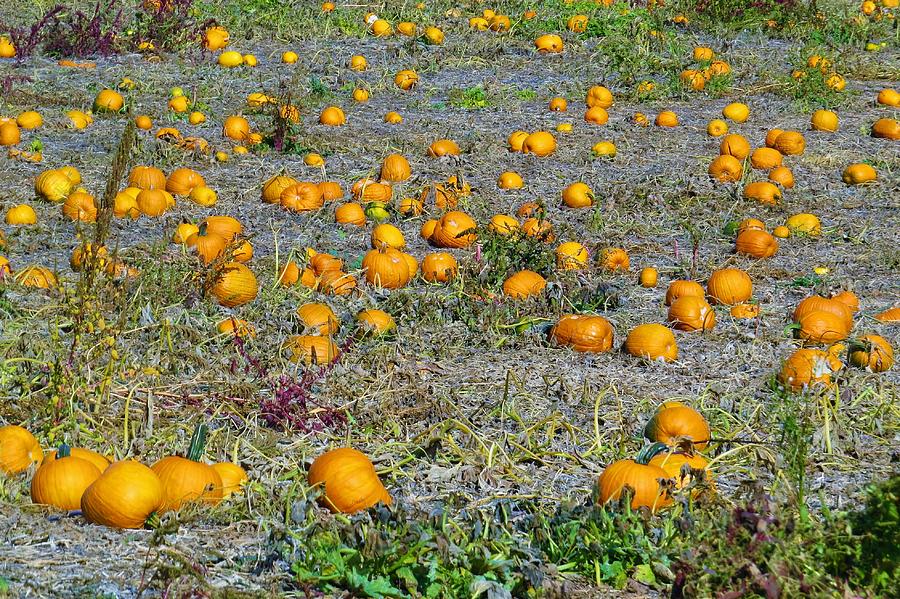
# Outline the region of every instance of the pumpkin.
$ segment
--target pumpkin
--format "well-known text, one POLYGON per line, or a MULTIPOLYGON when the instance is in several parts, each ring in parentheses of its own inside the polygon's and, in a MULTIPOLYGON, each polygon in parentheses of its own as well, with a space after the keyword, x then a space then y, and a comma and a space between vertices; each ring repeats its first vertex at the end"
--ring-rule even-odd
POLYGON ((76 129, 84 129, 94 122, 91 115, 78 110, 71 110, 66 113, 70 123, 69 127, 76 129))
POLYGON ((662 402, 646 425, 643 434, 648 440, 661 443, 674 448, 683 440, 689 440, 696 449, 701 450, 705 449, 709 442, 711 435, 710 427, 706 419, 695 409, 676 401, 662 402))
POLYGON ((361 205, 357 203, 343 203, 335 209, 335 222, 342 224, 350 224, 361 227, 366 224, 366 217, 363 209, 361 205))
POLYGON ((625 351, 632 356, 653 360, 658 360, 666 362, 672 362, 678 358, 678 349, 675 337, 671 330, 663 325, 654 323, 640 324, 630 331, 623 346, 625 351))
POLYGON ((216 329, 219 334, 242 338, 246 337, 250 338, 254 338, 256 334, 254 327, 246 320, 229 317, 217 323, 216 329))
POLYGON ((406 181, 411 175, 411 169, 408 160, 400 154, 395 154, 397 153, 386 156, 382 163, 380 176, 382 180, 393 182, 399 182, 406 181))
POLYGON ((522 151, 527 154, 533 154, 539 157, 545 157, 551 155, 556 149, 556 141, 551 133, 544 131, 538 131, 528 135, 523 142, 522 151))
POLYGON ((584 119, 586 122, 598 125, 603 125, 607 123, 609 119, 608 111, 600 106, 595 106, 590 108, 585 112, 584 119))
POLYGON ((96 95, 93 106, 95 112, 117 112, 121 110, 124 104, 124 99, 119 93, 114 90, 108 89, 103 89, 96 95))
POLYGON ((237 141, 245 141, 249 138, 250 132, 250 125, 246 118, 238 115, 234 115, 226 118, 223 124, 223 128, 222 133, 224 137, 237 141))
POLYGON ((43 120, 41 114, 35 111, 24 111, 17 116, 16 123, 21 129, 30 130, 37 129, 43 125, 43 120))
POLYGON ((707 61, 712 61, 714 57, 714 52, 711 48, 705 47, 695 47, 693 50, 693 60, 700 62, 707 61))
POLYGON ((365 57, 361 55, 355 55, 351 57, 348 65, 350 69, 358 72, 367 70, 368 65, 367 61, 365 57))
POLYGON ((872 126, 871 133, 873 137, 894 140, 900 139, 900 121, 889 118, 882 118, 875 121, 872 126))
POLYGON ((599 263, 602 269, 613 271, 625 271, 629 270, 630 264, 630 259, 626 251, 621 248, 604 248, 599 255, 599 263))
POLYGON ((603 86, 593 86, 588 91, 586 95, 586 103, 589 108, 596 106, 607 109, 613 105, 614 99, 610 90, 603 86))
POLYGON ((77 183, 71 180, 63 170, 59 169, 53 169, 42 172, 35 180, 35 191, 38 196, 50 202, 60 202, 66 198, 77 183))
POLYGON ((567 102, 564 98, 560 97, 555 97, 550 100, 548 107, 550 111, 559 112, 565 112, 567 109, 567 102))
POLYGON ((16 56, 16 49, 14 45, 8 38, 4 37, 0 37, 0 58, 12 58, 16 56))
POLYGON ((736 102, 727 105, 722 111, 722 115, 726 118, 731 120, 736 123, 745 123, 749 117, 750 111, 749 107, 745 104, 736 102))
POLYGON ((671 111, 661 111, 656 117, 654 121, 657 126, 664 127, 676 127, 679 123, 677 115, 671 111))
POLYGON ((419 80, 419 76, 413 69, 400 70, 395 76, 394 81, 395 85, 402 90, 406 91, 415 87, 419 80))
POLYGON ((327 336, 298 335, 287 338, 282 345, 282 351, 286 351, 291 362, 298 363, 302 362, 307 365, 319 365, 328 364, 336 360, 340 353, 338 346, 327 336))
POLYGON ((396 329, 396 323, 391 315, 381 310, 375 309, 361 310, 356 316, 358 326, 364 334, 369 334, 380 335, 396 329))
POLYGON ((765 142, 766 147, 776 149, 775 143, 779 135, 784 132, 782 129, 775 128, 768 131, 766 135, 765 142))
MULTIPOLYGON (((69 456, 87 461, 91 463, 102 473, 109 467, 110 463, 106 457, 95 451, 85 448, 69 447, 69 456)), ((49 452, 45 455, 43 464, 57 459, 58 454, 57 449, 49 452)))
POLYGON ((792 317, 795 322, 799 322, 805 316, 813 312, 828 312, 833 314, 839 318, 844 324, 844 328, 848 330, 852 327, 853 319, 853 314, 850 308, 843 302, 817 295, 813 295, 799 302, 792 314, 792 317))
POLYGON ((836 370, 834 363, 826 352, 820 350, 803 348, 795 351, 783 364, 777 378, 781 384, 790 389, 796 391, 815 384, 822 384, 829 387, 831 383, 831 376, 836 370))
POLYGON ((611 142, 605 141, 601 141, 593 145, 591 149, 594 156, 598 157, 613 158, 616 156, 617 150, 615 145, 611 142))
POLYGON ((403 119, 401 115, 395 111, 391 111, 386 113, 383 120, 387 123, 393 124, 397 124, 402 123, 403 119))
POLYGON ((71 193, 64 202, 62 208, 62 214, 71 220, 91 223, 96 221, 97 213, 97 208, 93 196, 83 191, 79 190, 71 193))
POLYGON ((686 69, 680 73, 679 79, 683 85, 690 88, 695 91, 700 91, 704 89, 706 84, 706 78, 702 72, 694 69, 686 69))
POLYGON ((188 196, 193 188, 201 185, 205 185, 205 180, 200 174, 193 170, 188 168, 183 167, 174 170, 169 176, 166 183, 165 190, 177 196, 188 196))
POLYGON ((15 273, 14 278, 15 282, 25 287, 40 288, 55 288, 58 284, 58 280, 55 274, 48 269, 40 266, 29 266, 15 273))
POLYGON ((321 303, 308 303, 301 306, 297 309, 297 314, 301 322, 310 333, 328 336, 337 333, 340 327, 340 321, 333 311, 327 304, 321 303))
POLYGON ((758 219, 752 218, 747 218, 739 223, 738 232, 741 233, 747 230, 757 230, 766 231, 766 226, 764 222, 758 219))
POLYGON ((650 267, 644 267, 639 274, 639 283, 642 287, 649 288, 656 287, 658 279, 658 272, 656 268, 650 267))
POLYGON ((714 119, 708 122, 707 129, 707 134, 712 137, 720 137, 728 132, 728 125, 723 120, 719 119, 714 119))
POLYGON ((743 198, 755 200, 762 204, 772 206, 777 205, 780 201, 782 197, 780 189, 772 183, 767 181, 757 181, 746 185, 743 192, 743 198))
POLYGON ((390 495, 381 482, 371 461, 363 453, 351 448, 343 447, 328 451, 316 458, 308 471, 308 483, 314 487, 321 487, 323 492, 322 501, 332 512, 347 513, 355 513, 369 508, 379 503, 390 505, 392 501, 390 495))
POLYGON ((129 186, 143 190, 147 190, 158 189, 162 190, 166 188, 167 179, 163 171, 155 167, 149 166, 135 166, 130 172, 128 179, 129 186))
POLYGON ((320 252, 314 254, 309 260, 310 265, 316 273, 320 275, 330 271, 342 271, 343 267, 343 263, 342 260, 324 252, 320 252))
POLYGON ((0 426, 0 472, 7 474, 17 474, 26 470, 33 464, 40 465, 43 460, 43 452, 37 440, 27 429, 17 425, 0 426))
POLYGON ((225 48, 229 44, 230 38, 229 33, 225 28, 218 26, 214 26, 206 29, 203 34, 203 46, 206 50, 213 51, 219 50, 225 48))
POLYGON ((900 107, 900 93, 893 89, 889 88, 885 88, 879 92, 876 98, 876 102, 885 106, 900 107))
POLYGON ((763 230, 753 229, 747 229, 738 234, 735 244, 736 252, 761 259, 771 257, 778 251, 779 245, 777 240, 769 233, 763 230))
POLYGON ((772 169, 769 173, 769 180, 782 186, 783 188, 788 189, 793 188, 795 182, 792 171, 787 167, 782 166, 772 169))
POLYGON ((715 313, 709 303, 702 297, 687 295, 674 300, 670 305, 667 318, 675 329, 688 332, 710 330, 714 328, 716 323, 715 313))
POLYGON ((225 238, 218 234, 209 231, 208 226, 204 223, 185 239, 185 244, 186 248, 193 250, 203 262, 205 264, 209 264, 224 254, 224 252, 228 243, 225 238))
POLYGON ((564 46, 562 38, 555 34, 545 34, 537 37, 534 43, 538 52, 542 54, 555 53, 559 53, 563 51, 564 46))
POLYGON ((568 314, 561 317, 555 325, 550 330, 549 336, 557 344, 567 346, 578 352, 599 353, 609 351, 613 345, 614 332, 610 322, 601 316, 593 315, 568 314))
POLYGON ((774 147, 784 155, 803 155, 805 148, 805 140, 802 134, 797 131, 784 131, 775 138, 774 147))
POLYGON ((280 202, 281 193, 287 188, 297 183, 297 179, 284 175, 277 175, 267 180, 262 189, 262 200, 264 203, 275 204, 280 202))
POLYGON ((238 262, 228 262, 222 266, 215 279, 211 292, 221 305, 230 308, 246 304, 255 299, 258 292, 258 284, 256 278, 250 269, 238 262))
POLYGON ((240 465, 229 462, 220 462, 212 465, 212 469, 218 474, 222 485, 222 498, 227 498, 233 494, 240 493, 243 489, 244 485, 248 482, 249 478, 246 472, 240 465))
POLYGON ((522 177, 517 173, 510 171, 505 171, 499 176, 497 184, 500 189, 521 189, 524 185, 522 177))
POLYGON ((829 298, 844 304, 850 310, 851 314, 859 311, 860 305, 858 296, 850 290, 844 290, 829 298))
POLYGON ((712 476, 707 470, 709 463, 703 456, 692 452, 679 450, 673 451, 660 443, 659 448, 648 464, 661 468, 675 483, 675 490, 681 490, 690 485, 693 479, 691 471, 703 471, 708 481, 712 483, 712 476))
POLYGON ((446 282, 455 277, 458 271, 458 265, 456 259, 452 254, 445 252, 428 253, 423 259, 422 264, 422 275, 425 280, 431 282, 446 282))
POLYGON ((651 458, 649 453, 645 451, 638 454, 635 459, 625 459, 617 461, 607 466, 598 478, 598 502, 602 505, 620 499, 626 487, 632 492, 630 505, 632 509, 647 508, 654 513, 671 505, 674 502, 664 481, 669 480, 669 476, 661 467, 648 465, 651 458))
POLYGON ((718 181, 723 182, 732 182, 737 181, 742 177, 743 169, 741 162, 733 156, 727 154, 723 154, 715 158, 710 165, 708 171, 709 175, 718 181))
POLYGON ((686 296, 705 297, 705 289, 698 283, 691 280, 673 280, 668 286, 665 298, 665 305, 670 306, 678 298, 686 296))
POLYGON ((26 204, 20 204, 9 208, 5 216, 5 222, 10 225, 18 226, 36 224, 37 220, 37 216, 33 208, 26 204))
POLYGON ((843 182, 849 185, 860 185, 877 179, 877 171, 871 166, 864 163, 855 163, 846 167, 842 174, 842 178, 843 182))
POLYGON ((209 465, 201 462, 208 428, 202 423, 196 427, 191 439, 189 449, 184 457, 171 455, 164 457, 151 466, 151 470, 157 475, 164 489, 165 499, 160 511, 178 510, 187 503, 198 501, 209 503, 218 503, 222 498, 222 481, 218 473, 209 465))
POLYGON ((720 155, 730 155, 742 161, 750 155, 750 146, 748 141, 742 135, 736 134, 729 134, 724 137, 720 145, 720 155))
POLYGON ((529 237, 533 237, 543 242, 550 243, 555 239, 552 228, 552 223, 542 218, 527 218, 521 225, 521 231, 529 237))
POLYGON ((452 211, 444 214, 436 223, 433 232, 429 238, 434 245, 445 248, 462 248, 471 245, 476 239, 476 225, 473 219, 465 213, 457 211, 452 211))
POLYGON ((388 289, 397 289, 406 285, 410 280, 411 276, 408 263, 400 251, 389 247, 371 250, 363 257, 362 266, 365 270, 366 279, 369 284, 388 289))
POLYGON ((808 311, 800 316, 796 323, 800 326, 796 329, 797 337, 811 343, 819 343, 830 344, 847 338, 850 327, 845 320, 833 312, 819 311, 808 311))
POLYGON ((851 341, 848 355, 850 364, 856 367, 865 369, 871 372, 878 373, 889 370, 894 362, 894 351, 889 341, 881 336, 873 334, 867 334, 851 341))
POLYGON ((511 133, 507 140, 509 151, 514 152, 522 152, 523 150, 525 140, 529 134, 522 130, 511 133))
POLYGON ((514 299, 525 299, 530 296, 542 293, 546 285, 546 280, 538 273, 528 270, 521 270, 508 277, 503 284, 503 291, 505 295, 514 299))
POLYGON ((341 108, 334 106, 327 106, 321 112, 319 118, 319 123, 328 126, 343 126, 346 122, 346 116, 341 108))
POLYGON ((381 202, 385 203, 390 201, 393 192, 392 188, 389 184, 376 182, 370 179, 362 179, 354 183, 351 189, 351 193, 355 199, 366 203, 371 202, 381 202))
POLYGON ((797 234, 811 236, 817 236, 821 234, 821 221, 815 215, 807 213, 794 214, 786 220, 785 225, 792 234, 797 234))
POLYGON ((811 127, 813 130, 831 132, 837 131, 839 124, 838 116, 833 111, 825 110, 816 110, 811 117, 811 127))
POLYGON ((491 231, 502 236, 508 236, 519 229, 519 222, 513 217, 503 214, 498 214, 493 216, 488 226, 491 231))
POLYGON ((730 307, 730 312, 731 316, 737 319, 748 319, 757 318, 759 315, 761 310, 759 304, 753 303, 740 303, 730 307))
POLYGON ((296 212, 304 212, 317 210, 324 205, 324 199, 321 188, 314 182, 300 181, 284 189, 281 194, 280 199, 280 203, 283 207, 296 212))
POLYGON ((779 151, 775 149, 766 147, 755 148, 750 157, 751 164, 754 169, 761 170, 770 170, 778 167, 782 165, 783 157, 779 151))
POLYGON ((398 32, 405 36, 410 37, 415 37, 417 28, 415 22, 399 22, 397 26, 398 32))
POLYGON ((111 464, 84 492, 81 498, 81 509, 88 522, 118 528, 136 529, 142 528, 148 519, 162 508, 165 500, 165 491, 159 477, 149 468, 132 459, 111 464))
POLYGON ((150 217, 157 217, 165 213, 168 208, 168 202, 164 191, 159 189, 146 189, 139 192, 135 199, 135 205, 140 213, 150 217))
POLYGON ((92 462, 70 455, 70 449, 67 445, 63 444, 56 453, 56 458, 50 461, 45 461, 37 470, 31 484, 31 496, 34 503, 53 506, 66 511, 79 510, 81 503, 81 498, 87 488, 100 477, 101 471, 92 462))
POLYGON ((715 271, 711 274, 707 283, 707 296, 716 304, 732 305, 744 302, 752 297, 752 282, 749 276, 745 271, 734 268, 723 268, 715 271))
POLYGON ((581 243, 573 241, 564 243, 557 247, 555 253, 557 267, 564 270, 578 270, 586 267, 588 260, 588 251, 581 243))
MULTIPOLYGON (((357 286, 356 277, 338 270, 330 270, 320 274, 316 288, 323 293, 337 295, 346 295, 351 293, 357 286)), ((311 286, 305 280, 306 270, 300 280, 304 285, 311 286)))
POLYGON ((586 184, 582 182, 577 182, 569 185, 562 191, 562 199, 564 204, 570 208, 580 208, 589 207, 593 205, 595 197, 590 187, 586 184))
POLYGON ((105 264, 108 253, 107 248, 102 245, 97 247, 96 252, 90 242, 77 247, 73 251, 70 257, 70 265, 73 270, 77 272, 81 270, 85 264, 90 260, 95 261, 95 265, 101 265, 105 264))

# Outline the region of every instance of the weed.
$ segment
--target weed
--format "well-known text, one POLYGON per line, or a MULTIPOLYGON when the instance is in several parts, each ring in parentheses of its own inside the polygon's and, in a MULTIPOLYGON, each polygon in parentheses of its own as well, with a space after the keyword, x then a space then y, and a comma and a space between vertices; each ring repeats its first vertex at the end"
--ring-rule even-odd
POLYGON ((448 101, 450 105, 458 108, 469 109, 481 109, 492 105, 483 87, 479 85, 465 89, 451 89, 448 94, 448 101))
POLYGON ((77 9, 62 12, 55 15, 48 24, 43 49, 49 55, 64 57, 83 57, 95 55, 107 56, 116 53, 120 48, 121 41, 124 37, 124 28, 125 22, 123 10, 117 0, 109 0, 105 5, 98 1, 89 15, 77 9))

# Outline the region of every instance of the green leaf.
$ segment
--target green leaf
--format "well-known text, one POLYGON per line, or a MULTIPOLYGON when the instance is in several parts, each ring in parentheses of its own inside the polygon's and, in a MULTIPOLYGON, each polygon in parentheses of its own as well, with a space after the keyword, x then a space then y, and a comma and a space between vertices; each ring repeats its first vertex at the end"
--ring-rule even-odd
POLYGON ((619 589, 624 588, 627 582, 627 575, 621 562, 617 560, 611 563, 607 562, 600 564, 601 580, 614 587, 619 589))
POLYGON ((651 566, 647 564, 640 564, 635 567, 633 577, 636 581, 648 586, 653 586, 656 582, 656 578, 651 566))

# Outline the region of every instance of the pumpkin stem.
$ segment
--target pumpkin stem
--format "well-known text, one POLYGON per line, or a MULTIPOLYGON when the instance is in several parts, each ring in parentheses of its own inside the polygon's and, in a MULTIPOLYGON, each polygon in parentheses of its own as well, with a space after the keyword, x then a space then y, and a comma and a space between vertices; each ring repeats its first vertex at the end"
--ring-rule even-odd
POLYGON ((201 422, 196 427, 192 436, 188 451, 186 457, 191 460, 199 462, 202 457, 205 446, 208 429, 207 425, 201 422))
POLYGON ((665 444, 660 442, 656 442, 641 449, 634 460, 637 464, 646 465, 650 462, 650 460, 658 454, 669 450, 669 447, 665 444))
POLYGON ((63 442, 59 447, 57 451, 56 458, 57 459, 68 457, 71 455, 71 449, 69 445, 63 442))

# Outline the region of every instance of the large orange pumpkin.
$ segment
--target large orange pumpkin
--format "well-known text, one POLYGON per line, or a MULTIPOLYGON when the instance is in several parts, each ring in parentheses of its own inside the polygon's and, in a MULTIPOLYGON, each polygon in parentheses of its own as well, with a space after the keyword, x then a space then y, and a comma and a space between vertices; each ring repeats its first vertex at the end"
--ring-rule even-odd
POLYGON ((317 458, 310 467, 308 474, 308 483, 313 486, 321 486, 324 492, 322 501, 331 511, 343 513, 353 513, 367 509, 380 502, 390 506, 392 500, 390 495, 381 482, 372 463, 366 455, 354 449, 345 447, 328 451, 317 458))
POLYGON ((623 459, 609 465, 598 478, 598 500, 601 505, 619 499, 626 488, 630 489, 632 496, 630 505, 632 509, 648 508, 651 512, 655 512, 672 504, 673 500, 665 483, 670 477, 661 467, 648 465, 652 455, 647 450, 638 454, 635 459, 623 459))
POLYGON ((613 345, 614 331, 608 320, 601 316, 593 315, 568 314, 561 317, 550 331, 550 338, 558 344, 568 346, 578 352, 586 352, 597 353, 609 351, 613 345))

